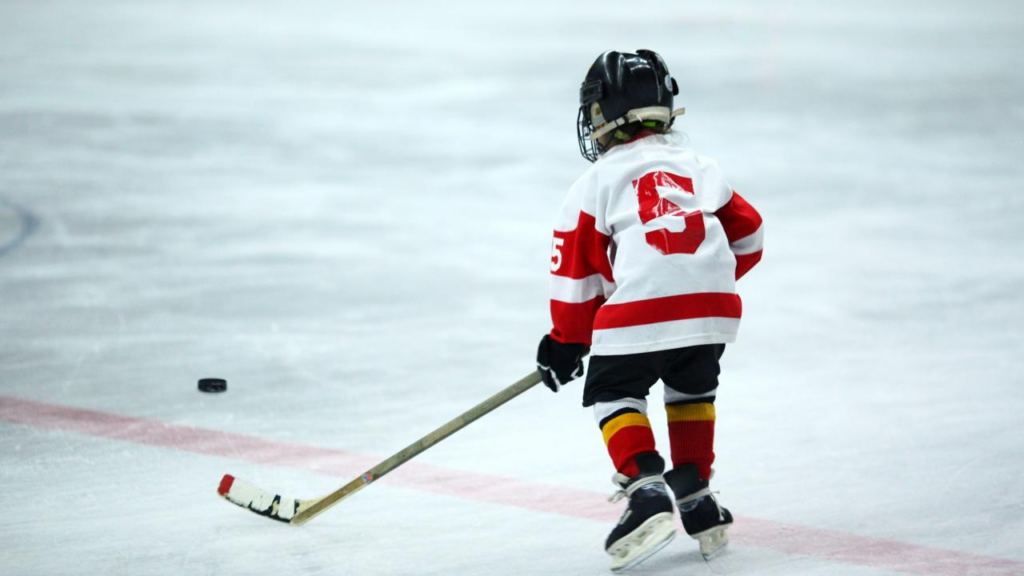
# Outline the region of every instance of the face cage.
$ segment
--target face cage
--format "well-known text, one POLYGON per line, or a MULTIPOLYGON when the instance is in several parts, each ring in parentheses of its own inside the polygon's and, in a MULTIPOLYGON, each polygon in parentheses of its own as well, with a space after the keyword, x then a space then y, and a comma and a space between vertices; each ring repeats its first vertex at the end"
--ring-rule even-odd
POLYGON ((577 133, 579 146, 581 155, 587 160, 592 163, 596 161, 600 154, 604 152, 604 147, 599 144, 596 140, 591 140, 590 136, 593 132, 593 127, 585 110, 586 106, 580 106, 577 121, 577 133))

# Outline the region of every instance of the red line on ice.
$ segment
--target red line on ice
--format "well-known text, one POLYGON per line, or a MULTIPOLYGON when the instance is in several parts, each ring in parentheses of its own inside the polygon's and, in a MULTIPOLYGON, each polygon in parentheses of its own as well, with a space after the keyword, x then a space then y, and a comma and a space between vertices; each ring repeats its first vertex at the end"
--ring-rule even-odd
MULTIPOLYGON (((348 479, 379 463, 379 458, 318 447, 268 440, 232 433, 0 396, 0 420, 42 429, 65 430, 81 434, 257 463, 290 467, 348 479)), ((742 516, 730 532, 734 543, 842 563, 913 574, 961 576, 1007 576, 1024 574, 1024 562, 922 546, 884 539, 742 516)), ((620 512, 617 507, 601 506, 604 494, 530 483, 502 477, 454 470, 412 462, 387 476, 385 480, 389 484, 449 496, 604 522, 614 522, 620 512)))

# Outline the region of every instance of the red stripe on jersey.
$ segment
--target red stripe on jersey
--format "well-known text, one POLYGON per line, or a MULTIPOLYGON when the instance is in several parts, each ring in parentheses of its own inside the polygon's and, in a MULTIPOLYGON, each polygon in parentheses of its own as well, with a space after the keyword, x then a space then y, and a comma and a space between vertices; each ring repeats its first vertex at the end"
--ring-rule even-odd
POLYGON ((729 242, 731 243, 755 233, 762 224, 762 219, 758 212, 744 199, 737 193, 733 191, 732 197, 728 203, 714 213, 723 225, 729 242))
POLYGON ((761 259, 763 251, 759 251, 751 254, 741 255, 736 255, 736 263, 737 261, 735 278, 738 280, 755 266, 761 259))
POLYGON ((607 281, 613 281, 612 271, 607 252, 611 237, 597 231, 595 217, 581 211, 576 228, 568 232, 554 231, 554 237, 563 241, 557 249, 561 254, 561 261, 554 260, 553 265, 558 264, 557 268, 553 268, 552 274, 575 279, 582 279, 600 273, 607 281))
POLYGON ((602 306, 599 311, 592 327, 596 330, 620 328, 672 321, 712 317, 740 318, 743 309, 739 295, 726 293, 696 293, 650 299, 602 306))
POLYGON ((550 334, 553 339, 565 343, 581 343, 589 346, 591 344, 594 319, 599 309, 605 301, 605 297, 599 296, 588 301, 580 303, 569 303, 551 299, 551 314, 554 326, 550 334))

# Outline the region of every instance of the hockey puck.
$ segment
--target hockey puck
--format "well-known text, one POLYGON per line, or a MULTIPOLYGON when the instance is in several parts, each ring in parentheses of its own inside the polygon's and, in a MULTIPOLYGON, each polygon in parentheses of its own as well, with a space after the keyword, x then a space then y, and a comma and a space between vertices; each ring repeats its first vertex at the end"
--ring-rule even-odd
POLYGON ((203 378, 198 381, 198 389, 203 392, 214 393, 223 392, 227 390, 227 381, 219 378, 203 378))

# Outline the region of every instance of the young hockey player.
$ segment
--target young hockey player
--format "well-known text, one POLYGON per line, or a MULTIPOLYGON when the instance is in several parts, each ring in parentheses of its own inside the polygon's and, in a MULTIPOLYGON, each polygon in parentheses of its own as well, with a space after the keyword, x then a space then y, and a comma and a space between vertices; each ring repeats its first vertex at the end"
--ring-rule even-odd
POLYGON ((581 87, 577 134, 582 155, 594 164, 573 184, 563 206, 553 238, 551 313, 554 327, 541 341, 536 359, 546 385, 554 391, 583 374, 582 356, 592 353, 583 393, 583 406, 592 407, 616 471, 617 498, 628 497, 628 508, 605 542, 614 572, 632 567, 665 546, 674 536, 673 509, 678 506, 686 532, 697 540, 706 559, 725 547, 732 516, 708 491, 714 457, 713 445, 719 362, 726 344, 735 340, 742 310, 735 283, 761 259, 762 219, 750 205, 730 188, 715 162, 671 141, 667 134, 680 110, 672 111, 678 86, 659 54, 645 49, 635 53, 605 52, 593 63, 581 87), (647 392, 659 379, 664 383, 672 468, 666 473, 647 416, 647 392))

